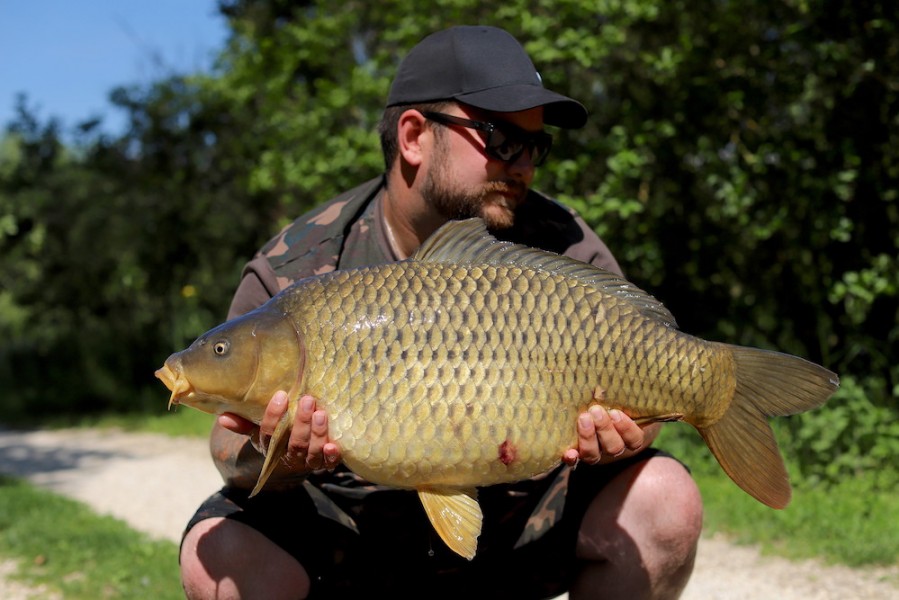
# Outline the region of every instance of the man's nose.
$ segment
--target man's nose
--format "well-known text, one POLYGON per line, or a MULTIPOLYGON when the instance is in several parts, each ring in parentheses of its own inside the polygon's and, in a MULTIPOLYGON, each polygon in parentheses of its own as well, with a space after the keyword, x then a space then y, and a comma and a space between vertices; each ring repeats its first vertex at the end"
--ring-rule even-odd
POLYGON ((533 179, 536 168, 532 159, 530 150, 525 148, 516 158, 513 162, 509 163, 508 170, 509 174, 519 180, 529 185, 533 179))

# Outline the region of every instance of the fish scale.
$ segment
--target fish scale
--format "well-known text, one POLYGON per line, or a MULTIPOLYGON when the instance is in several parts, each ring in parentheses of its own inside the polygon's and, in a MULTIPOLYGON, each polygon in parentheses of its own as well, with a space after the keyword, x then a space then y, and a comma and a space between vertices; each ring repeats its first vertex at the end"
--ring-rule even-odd
POLYGON ((672 379, 661 372, 677 362, 659 354, 654 344, 634 343, 626 333, 656 329, 655 338, 677 335, 626 306, 620 308, 621 299, 584 288, 575 303, 571 288, 586 286, 578 281, 551 273, 537 272, 525 277, 518 267, 471 267, 417 263, 398 263, 377 268, 379 289, 373 293, 371 270, 339 272, 307 282, 302 293, 285 296, 282 308, 305 340, 307 355, 331 357, 329 361, 309 361, 304 377, 308 383, 304 390, 316 397, 331 418, 330 437, 340 445, 343 459, 355 472, 408 487, 439 484, 481 485, 511 481, 552 468, 576 441, 575 418, 592 400, 595 386, 603 387, 609 404, 624 404, 616 399, 628 397, 654 399, 656 404, 630 406, 635 416, 656 415, 667 398, 645 384, 672 379), (533 318, 534 311, 550 290, 558 305, 556 319, 533 318), (396 422, 394 439, 367 435, 365 431, 377 420, 396 422), (504 463, 498 449, 504 443, 512 444, 518 457, 509 464, 504 463), (645 351, 618 353, 610 340, 617 335, 622 347, 645 351), (496 315, 484 316, 489 297, 496 297, 496 315), (392 481, 390 474, 403 470, 403 482, 392 481), (424 441, 430 458, 424 462, 420 441, 424 441), (375 399, 397 398, 397 402, 371 402, 375 399), (616 323, 615 332, 609 332, 608 322, 616 323), (587 343, 592 339, 603 340, 599 345, 587 343), (436 425, 422 430, 423 422, 436 425), (470 410, 453 410, 466 405, 470 410))
POLYGON ((639 423, 682 420, 696 427, 726 473, 747 492, 772 507, 785 508, 792 490, 767 419, 819 407, 839 385, 836 374, 796 356, 702 340, 678 330, 670 313, 657 300, 613 273, 547 252, 497 241, 478 219, 448 223, 427 240, 411 259, 397 263, 329 273, 301 280, 254 311, 207 332, 184 351, 173 354, 156 374, 172 390, 170 404, 182 403, 212 413, 231 412, 259 423, 275 390, 288 391, 288 411, 275 430, 253 495, 260 490, 285 451, 299 396, 308 392, 329 415, 329 438, 340 446, 342 460, 351 470, 373 483, 417 490, 428 517, 443 540, 462 556, 473 558, 482 519, 475 488, 533 477, 557 465, 566 449, 577 447, 577 415, 593 403, 625 412, 639 423))

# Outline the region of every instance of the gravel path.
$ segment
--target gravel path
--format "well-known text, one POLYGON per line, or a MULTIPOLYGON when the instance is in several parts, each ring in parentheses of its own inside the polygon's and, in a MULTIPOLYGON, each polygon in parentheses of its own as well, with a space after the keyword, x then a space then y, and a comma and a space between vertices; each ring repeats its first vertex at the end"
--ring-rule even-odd
MULTIPOLYGON (((99 513, 112 515, 157 538, 178 541, 184 525, 200 502, 219 486, 220 481, 211 461, 206 443, 202 440, 110 431, 74 430, 21 432, 0 430, 0 472, 25 478, 35 484, 86 503, 99 513)), ((712 537, 701 540, 695 571, 682 600, 751 600, 776 598, 780 600, 890 600, 899 598, 899 567, 875 569, 854 569, 826 566, 816 561, 794 562, 775 557, 763 556, 753 547, 735 546, 722 538, 712 537)), ((30 590, 7 579, 6 575, 15 571, 15 562, 0 560, 0 599, 48 598, 45 590, 30 590)))

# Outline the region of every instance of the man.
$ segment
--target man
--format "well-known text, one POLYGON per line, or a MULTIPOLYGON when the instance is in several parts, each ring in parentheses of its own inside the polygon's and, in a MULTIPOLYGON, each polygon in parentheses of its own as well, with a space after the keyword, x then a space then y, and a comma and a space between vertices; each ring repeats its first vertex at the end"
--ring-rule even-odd
MULTIPOLYGON (((658 432, 658 424, 642 429, 623 413, 594 406, 577 419, 578 447, 565 452, 563 465, 548 474, 523 482, 480 489, 484 525, 475 558, 470 562, 448 551, 433 531, 414 492, 387 489, 365 482, 340 465, 340 447, 328 440, 327 417, 311 397, 301 397, 285 459, 259 495, 248 500, 262 462, 261 453, 286 407, 286 393, 275 394, 259 428, 230 414, 220 417, 211 438, 213 456, 227 486, 201 506, 184 537, 181 556, 182 580, 190 598, 280 598, 373 596, 406 597, 552 597, 568 591, 571 598, 675 598, 689 579, 701 526, 701 501, 693 480, 680 462, 649 447, 658 432)), ((505 31, 489 27, 456 27, 429 36, 417 45, 399 67, 380 128, 387 174, 342 195, 295 221, 265 246, 247 266, 232 303, 230 318, 251 310, 294 281, 307 275, 405 259, 446 220, 480 215, 498 237, 555 251, 620 272, 607 248, 578 216, 529 188, 536 168, 544 159, 552 142, 543 125, 580 128, 587 118, 583 105, 545 89, 523 47, 505 31)))

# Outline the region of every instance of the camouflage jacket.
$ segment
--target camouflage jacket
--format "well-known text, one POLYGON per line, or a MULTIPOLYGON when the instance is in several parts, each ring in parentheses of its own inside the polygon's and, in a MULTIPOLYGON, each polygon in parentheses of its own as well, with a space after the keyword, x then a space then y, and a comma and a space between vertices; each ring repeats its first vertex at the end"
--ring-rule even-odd
MULTIPOLYGON (((262 247, 244 269, 239 287, 232 300, 228 318, 236 317, 257 307, 274 295, 299 279, 336 270, 376 265, 395 261, 383 223, 380 198, 386 182, 381 176, 342 194, 296 219, 262 247)), ((511 229, 495 233, 499 238, 549 250, 620 273, 621 269, 609 250, 584 221, 570 209, 535 191, 531 191, 516 215, 516 225, 511 229)), ((520 545, 539 538, 561 517, 570 468, 562 466, 546 475, 525 482, 507 485, 510 495, 538 494, 542 497, 531 515, 519 540, 520 545)), ((331 499, 336 496, 342 502, 363 497, 382 488, 363 480, 344 468, 312 474, 304 484, 320 513, 355 530, 354 520, 331 499)))

